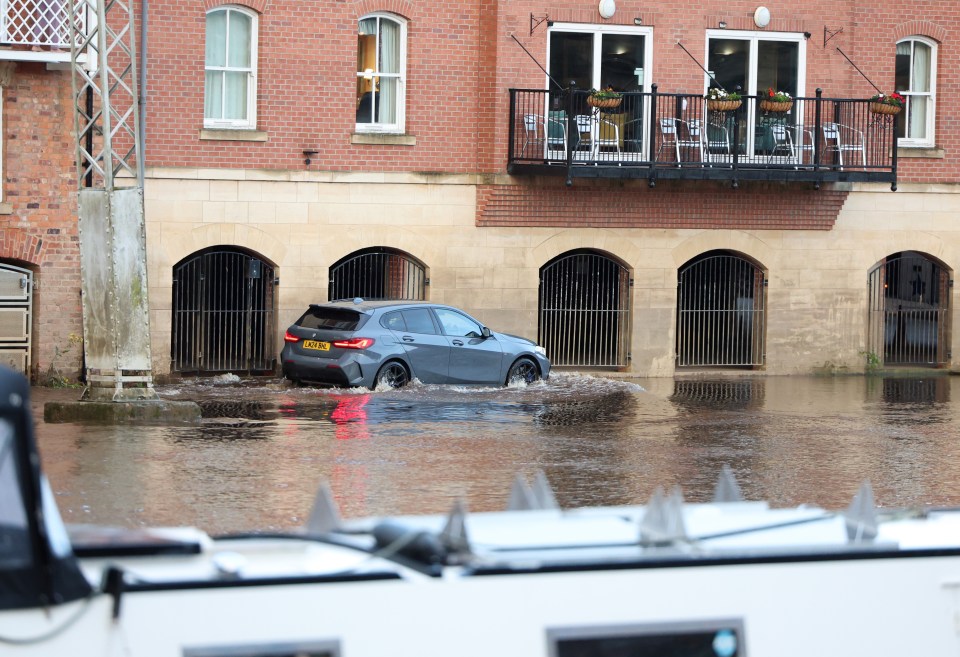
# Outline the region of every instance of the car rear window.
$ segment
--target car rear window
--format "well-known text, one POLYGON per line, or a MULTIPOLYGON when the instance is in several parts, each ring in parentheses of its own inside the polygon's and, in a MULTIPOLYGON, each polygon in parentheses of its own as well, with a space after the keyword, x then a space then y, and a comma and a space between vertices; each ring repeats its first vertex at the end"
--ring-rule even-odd
POLYGON ((347 331, 353 331, 361 326, 365 318, 363 314, 349 309, 312 307, 297 320, 297 325, 305 328, 347 331))

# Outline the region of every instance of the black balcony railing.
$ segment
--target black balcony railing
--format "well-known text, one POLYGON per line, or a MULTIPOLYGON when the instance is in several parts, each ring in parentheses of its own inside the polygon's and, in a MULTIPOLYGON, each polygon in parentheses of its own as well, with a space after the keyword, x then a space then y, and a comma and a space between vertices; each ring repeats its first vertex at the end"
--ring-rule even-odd
POLYGON ((738 108, 718 106, 697 95, 659 93, 655 84, 651 93, 628 92, 597 107, 586 91, 511 90, 509 156, 508 171, 513 174, 565 175, 569 181, 577 177, 648 178, 652 185, 658 179, 704 179, 727 180, 766 180, 822 182, 888 182, 896 189, 896 134, 899 115, 873 112, 870 100, 827 98, 821 96, 792 99, 789 103, 771 104, 762 97, 744 96, 738 108))

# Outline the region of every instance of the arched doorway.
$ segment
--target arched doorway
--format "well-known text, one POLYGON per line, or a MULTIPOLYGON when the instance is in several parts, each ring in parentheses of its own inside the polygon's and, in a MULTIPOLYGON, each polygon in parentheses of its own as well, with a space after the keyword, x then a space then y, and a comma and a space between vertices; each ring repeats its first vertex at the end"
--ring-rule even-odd
POLYGON ((678 271, 677 350, 677 367, 757 367, 764 365, 765 351, 765 279, 762 269, 748 260, 732 252, 718 250, 705 253, 689 261, 678 271))
POLYGON ((27 375, 30 369, 31 355, 31 342, 34 278, 31 270, 0 262, 0 363, 27 375))
POLYGON ((227 372, 252 374, 273 372, 276 358, 275 331, 275 273, 271 264, 240 249, 218 246, 195 253, 176 264, 173 271, 172 371, 179 373, 211 374, 227 372))
POLYGON ((545 349, 554 366, 603 367, 625 368, 629 361, 630 286, 632 282, 627 268, 612 258, 591 250, 576 250, 559 255, 540 269, 538 340, 545 349))
POLYGON ((882 358, 884 365, 901 365, 935 367, 945 365, 949 359, 949 289, 951 284, 949 272, 939 263, 918 252, 905 251, 891 254, 870 271, 868 280, 869 298, 868 351, 878 358, 882 358))
POLYGON ((353 252, 330 267, 328 294, 329 300, 360 298, 367 299, 416 300, 424 300, 428 281, 424 265, 404 252, 384 247, 374 247, 353 252))

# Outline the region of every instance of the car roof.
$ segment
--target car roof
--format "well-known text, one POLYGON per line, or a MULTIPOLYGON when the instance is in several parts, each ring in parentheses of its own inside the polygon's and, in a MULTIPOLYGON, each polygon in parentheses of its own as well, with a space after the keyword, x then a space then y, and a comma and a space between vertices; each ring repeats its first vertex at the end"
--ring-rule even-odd
POLYGON ((311 308, 337 308, 353 310, 360 312, 372 312, 380 309, 413 307, 421 305, 436 305, 425 301, 409 300, 365 300, 360 298, 352 300, 338 300, 321 304, 311 304, 311 308))

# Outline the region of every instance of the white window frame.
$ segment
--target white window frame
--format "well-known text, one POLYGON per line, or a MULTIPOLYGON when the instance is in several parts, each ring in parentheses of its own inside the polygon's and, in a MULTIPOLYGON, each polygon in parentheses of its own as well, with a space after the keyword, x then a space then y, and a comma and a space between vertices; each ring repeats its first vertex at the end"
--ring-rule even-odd
MULTIPOLYGON (((206 12, 205 17, 217 12, 223 12, 228 14, 226 22, 228 32, 227 39, 227 49, 229 53, 229 12, 239 12, 251 18, 250 49, 251 60, 249 69, 226 66, 220 67, 208 67, 204 61, 204 73, 211 71, 241 72, 246 70, 247 76, 247 118, 243 120, 235 119, 216 119, 204 117, 204 128, 211 129, 226 129, 249 130, 256 129, 258 51, 258 15, 254 11, 238 5, 222 5, 214 8, 206 12)), ((204 115, 206 104, 206 98, 204 98, 204 115)), ((205 28, 205 40, 208 35, 205 28)))
MULTIPOLYGON (((558 22, 551 25, 548 30, 546 62, 551 62, 550 42, 550 34, 557 32, 589 33, 594 35, 593 46, 593 68, 592 75, 594 88, 600 84, 600 74, 602 50, 601 44, 603 40, 595 38, 597 34, 622 34, 644 36, 644 59, 645 71, 642 91, 649 93, 653 77, 653 28, 649 26, 608 25, 558 22)), ((545 78, 545 88, 550 88, 549 78, 545 78)), ((585 91, 589 89, 580 89, 585 91)))
MULTIPOLYGON (((709 45, 710 39, 732 39, 750 41, 749 68, 752 75, 747 88, 741 91, 746 95, 757 95, 759 90, 757 89, 758 41, 780 41, 798 43, 797 97, 804 97, 806 93, 806 50, 807 40, 803 34, 788 32, 767 32, 715 29, 707 29, 706 34, 704 56, 703 62, 709 62, 709 45)), ((704 95, 708 91, 710 79, 708 75, 704 73, 704 95)))
MULTIPOLYGON (((915 92, 908 90, 894 90, 908 98, 914 96, 925 96, 928 100, 925 131, 927 137, 923 139, 906 137, 898 139, 898 146, 929 148, 935 146, 936 89, 937 77, 938 43, 931 39, 918 35, 911 36, 898 40, 896 45, 903 43, 911 43, 911 61, 910 74, 912 87, 913 81, 913 42, 919 42, 929 47, 931 51, 930 74, 930 92, 915 92)), ((899 120, 906 122, 908 117, 905 111, 899 120)))
MULTIPOLYGON (((806 97, 806 53, 807 39, 803 34, 790 32, 765 32, 746 30, 707 29, 705 38, 703 60, 709 71, 710 40, 714 38, 749 41, 748 74, 748 86, 740 92, 746 96, 758 96, 763 90, 757 89, 759 54, 759 41, 776 41, 798 43, 797 82, 795 97, 806 97)), ((747 142, 744 147, 747 154, 755 154, 755 122, 757 117, 753 114, 748 114, 747 142)), ((798 105, 795 120, 796 125, 804 125, 804 105, 798 105)), ((706 94, 711 80, 708 74, 704 73, 703 93, 706 94)))
MULTIPOLYGON (((557 22, 548 27, 546 61, 548 65, 551 60, 551 37, 553 33, 560 32, 593 34, 593 54, 592 87, 597 88, 602 84, 601 77, 602 41, 596 35, 619 34, 640 36, 644 37, 644 72, 641 92, 650 93, 653 80, 653 26, 610 25, 557 22)), ((641 126, 641 140, 644 158, 650 157, 650 121, 644 120, 641 126)), ((646 95, 643 99, 642 116, 649 116, 651 100, 646 95)), ((553 89, 550 76, 557 74, 551 70, 544 80, 544 89, 553 89)), ((543 116, 548 116, 550 108, 545 104, 543 116)), ((562 85, 567 81, 558 81, 562 85)), ((590 88, 580 90, 585 92, 590 88)))
MULTIPOLYGON (((400 50, 399 73, 380 73, 379 48, 377 46, 377 65, 371 74, 375 77, 392 78, 397 79, 397 111, 395 123, 355 123, 355 132, 360 133, 373 133, 404 134, 405 128, 407 49, 407 30, 408 24, 406 19, 389 12, 375 12, 359 17, 358 22, 368 19, 376 18, 380 20, 389 20, 399 26, 399 42, 400 50)), ((365 75, 365 71, 358 71, 355 75, 359 78, 365 75)), ((379 47, 379 29, 376 38, 379 47)))

